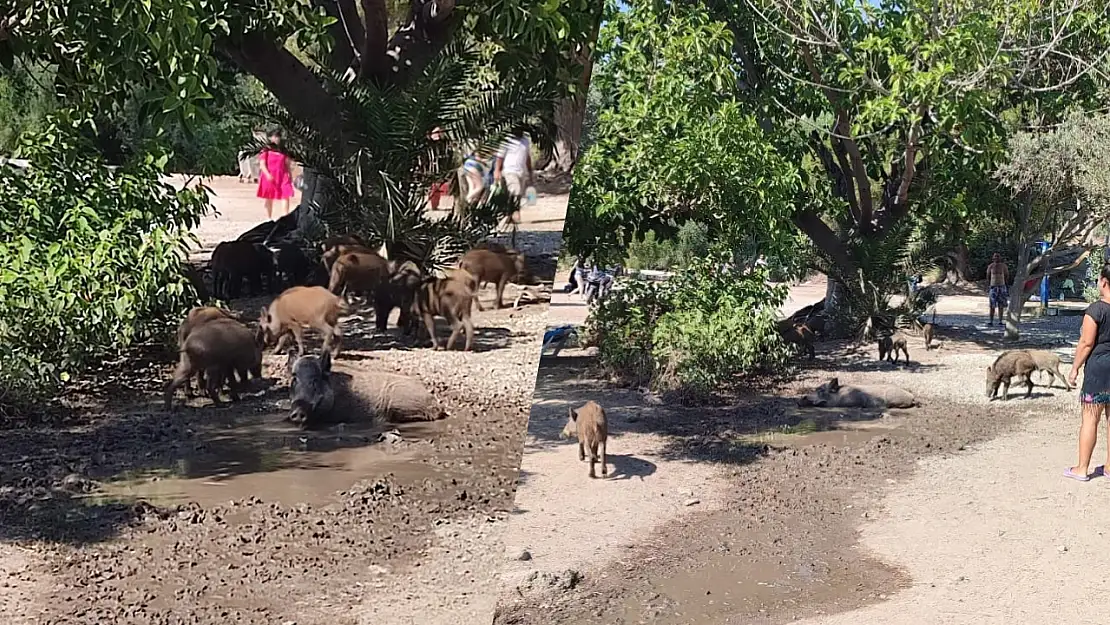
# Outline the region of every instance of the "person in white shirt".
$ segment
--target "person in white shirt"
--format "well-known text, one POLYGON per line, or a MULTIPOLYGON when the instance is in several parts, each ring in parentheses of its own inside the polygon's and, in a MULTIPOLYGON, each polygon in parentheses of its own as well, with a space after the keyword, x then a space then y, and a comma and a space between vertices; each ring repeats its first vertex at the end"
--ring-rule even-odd
POLYGON ((516 127, 498 152, 498 157, 494 172, 494 179, 495 183, 503 180, 507 191, 515 198, 519 199, 524 197, 526 188, 533 183, 533 171, 531 155, 531 143, 523 127, 516 127))
MULTIPOLYGON (((494 170, 494 185, 503 180, 505 187, 510 196, 519 201, 524 197, 527 189, 534 185, 534 176, 531 155, 531 142, 525 133, 525 127, 517 126, 498 152, 496 164, 494 170)), ((520 213, 519 209, 507 218, 507 224, 511 230, 511 245, 515 248, 517 228, 520 221, 520 213)))

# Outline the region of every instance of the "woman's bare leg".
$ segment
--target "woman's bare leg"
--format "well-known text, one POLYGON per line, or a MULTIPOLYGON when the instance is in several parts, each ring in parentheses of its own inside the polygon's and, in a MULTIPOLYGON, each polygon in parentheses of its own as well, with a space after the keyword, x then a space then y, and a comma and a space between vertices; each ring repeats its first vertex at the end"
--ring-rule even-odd
POLYGON ((1080 431, 1078 447, 1078 457, 1079 463, 1071 469, 1075 475, 1084 476, 1089 475, 1089 465, 1097 440, 1097 434, 1099 423, 1103 410, 1103 406, 1098 404, 1082 404, 1082 423, 1080 431))
POLYGON ((1103 468, 1104 475, 1110 476, 1106 474, 1110 469, 1110 410, 1107 406, 1103 406, 1102 414, 1106 415, 1107 425, 1107 459, 1103 468))
POLYGON ((283 201, 283 216, 288 215, 290 211, 291 198, 285 198, 283 201))
POLYGON ((273 204, 273 199, 265 199, 264 204, 268 220, 272 220, 273 204))

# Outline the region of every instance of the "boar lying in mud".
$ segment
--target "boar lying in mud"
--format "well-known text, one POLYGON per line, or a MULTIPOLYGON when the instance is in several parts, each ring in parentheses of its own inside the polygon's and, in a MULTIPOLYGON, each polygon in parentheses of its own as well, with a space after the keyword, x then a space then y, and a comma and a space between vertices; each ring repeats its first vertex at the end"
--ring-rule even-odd
POLYGON ((465 330, 466 336, 464 351, 471 351, 473 343, 474 327, 471 318, 471 309, 476 296, 464 281, 457 279, 428 278, 419 288, 413 306, 413 312, 422 318, 435 350, 440 350, 440 345, 436 336, 434 318, 437 316, 446 318, 453 329, 446 344, 446 349, 451 350, 461 330, 465 330))
POLYGON ((361 408, 379 418, 392 422, 421 421, 432 421, 446 417, 444 410, 435 397, 420 380, 408 376, 376 370, 369 376, 361 375, 356 378, 352 377, 347 381, 344 389, 344 401, 357 401, 361 408))
POLYGON ((221 403, 219 393, 226 382, 229 386, 232 400, 239 401, 239 383, 235 377, 235 372, 239 374, 239 379, 245 381, 248 374, 261 378, 261 347, 257 342, 255 333, 242 324, 230 318, 216 318, 194 327, 188 333, 180 350, 178 365, 164 392, 164 405, 167 410, 171 409, 173 394, 199 372, 203 372, 207 394, 215 404, 221 403))
POLYGON ((320 422, 328 421, 335 404, 335 390, 332 383, 331 367, 332 361, 330 352, 325 350, 320 357, 309 355, 297 357, 290 353, 288 363, 291 380, 291 410, 287 419, 305 430, 320 422))
POLYGON ((332 359, 338 356, 342 334, 338 319, 349 312, 348 306, 342 299, 325 288, 298 286, 286 290, 266 308, 262 308, 259 320, 259 329, 263 345, 270 346, 276 342, 275 352, 280 352, 287 344, 290 334, 295 338, 300 356, 305 354, 303 335, 303 327, 312 327, 324 334, 324 351, 330 350, 332 359))
POLYGON ((816 340, 816 334, 808 325, 797 323, 790 319, 786 319, 778 322, 778 332, 785 342, 797 346, 799 350, 807 355, 810 360, 815 359, 815 351, 814 344, 816 340))
POLYGON ((1003 389, 1003 400, 1009 399, 1009 390, 1012 378, 1017 376, 1019 384, 1024 383, 1027 387, 1026 398, 1031 397, 1034 386, 1031 379, 1032 373, 1037 370, 1037 365, 1030 353, 1024 350, 1014 350, 1005 352, 998 357, 993 364, 986 369, 986 393, 988 399, 994 399, 997 395, 1000 384, 1003 389))
POLYGON ((1073 390, 1067 379, 1060 370, 1061 362, 1060 356, 1053 352, 1045 350, 1025 350, 1032 359, 1036 367, 1036 372, 1045 372, 1049 374, 1049 380, 1048 387, 1051 388, 1053 383, 1058 379, 1068 391, 1073 390))
POLYGON ((875 409, 896 408, 909 408, 916 405, 916 398, 909 392, 896 386, 883 384, 853 385, 841 385, 837 378, 832 378, 829 382, 817 387, 814 391, 799 398, 798 404, 804 407, 809 406, 835 408, 871 408, 875 409))
POLYGON ((879 361, 886 360, 892 362, 898 362, 900 353, 904 355, 906 364, 909 362, 908 347, 907 348, 908 338, 902 331, 895 331, 889 336, 880 337, 878 341, 879 357, 879 361))
POLYGON ((567 423, 561 433, 562 438, 578 438, 579 457, 580 461, 586 460, 586 449, 589 448, 589 478, 596 478, 595 463, 601 461, 601 472, 604 477, 608 474, 606 452, 607 437, 608 433, 605 411, 601 406, 591 400, 578 409, 569 408, 567 423))
MULTIPOLYGON (((479 248, 469 251, 460 258, 458 267, 473 276, 476 281, 475 290, 488 282, 496 283, 496 292, 495 309, 503 309, 503 296, 505 285, 509 282, 522 282, 531 281, 531 276, 524 255, 514 250, 500 251, 479 248)), ((475 300, 480 311, 484 310, 480 301, 475 300)))

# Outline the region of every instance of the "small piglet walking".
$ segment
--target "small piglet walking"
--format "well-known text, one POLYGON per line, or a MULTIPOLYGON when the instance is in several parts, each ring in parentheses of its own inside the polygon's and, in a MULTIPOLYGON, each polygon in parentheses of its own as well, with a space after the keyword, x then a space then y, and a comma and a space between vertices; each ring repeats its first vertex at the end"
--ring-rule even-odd
POLYGON ((600 460, 601 466, 601 472, 604 477, 608 474, 606 460, 607 423, 604 409, 594 401, 589 401, 577 410, 570 407, 568 420, 561 434, 562 438, 578 437, 579 457, 580 461, 586 460, 586 447, 590 450, 589 464, 589 478, 596 478, 595 469, 595 462, 600 460), (600 447, 600 459, 598 453, 600 447))

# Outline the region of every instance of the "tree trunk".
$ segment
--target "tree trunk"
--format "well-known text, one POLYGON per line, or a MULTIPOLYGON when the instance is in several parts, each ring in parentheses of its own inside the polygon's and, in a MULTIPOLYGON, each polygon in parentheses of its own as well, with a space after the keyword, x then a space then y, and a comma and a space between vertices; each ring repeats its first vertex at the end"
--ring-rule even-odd
POLYGON ((1029 276, 1027 259, 1030 245, 1023 241, 1019 244, 1018 253, 1018 258, 1009 294, 1009 299, 1005 316, 1005 339, 1015 341, 1020 339, 1020 324, 1024 305, 1028 296, 1025 290, 1025 283, 1029 276))
MULTIPOLYGON (((590 39, 590 46, 584 46, 577 56, 582 65, 582 72, 574 94, 557 102, 554 108, 554 120, 556 128, 555 147, 552 162, 547 165, 546 169, 561 173, 570 173, 577 161, 585 117, 588 91, 591 80, 593 65, 592 49, 599 33, 601 16, 599 11, 590 39)), ((603 11, 604 3, 598 3, 598 7, 603 11)))
POLYGON ((960 240, 956 245, 953 256, 956 283, 966 283, 971 282, 970 259, 969 261, 970 254, 966 243, 960 240))
POLYGON ((842 283, 830 276, 827 276, 826 292, 824 302, 825 322, 826 320, 825 331, 826 335, 832 338, 843 338, 844 330, 841 326, 839 314, 846 298, 846 288, 842 283))

